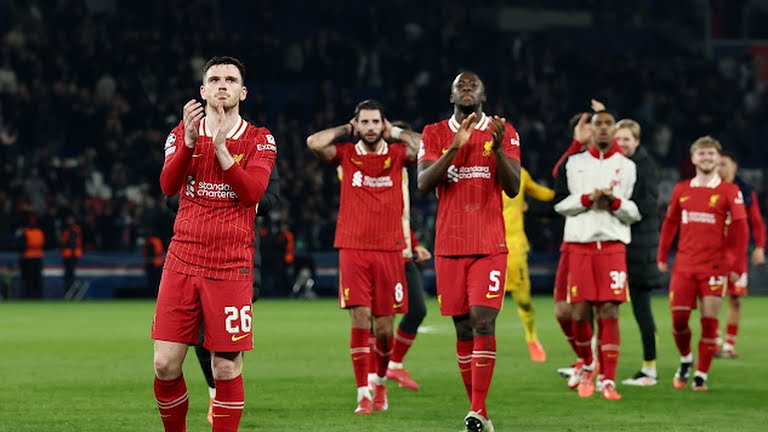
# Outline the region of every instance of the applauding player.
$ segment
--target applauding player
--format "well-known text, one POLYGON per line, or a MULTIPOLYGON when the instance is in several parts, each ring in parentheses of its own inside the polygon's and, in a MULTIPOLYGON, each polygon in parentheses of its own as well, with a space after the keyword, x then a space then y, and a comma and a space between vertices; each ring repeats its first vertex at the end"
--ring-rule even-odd
POLYGON ((503 300, 507 257, 501 194, 502 190, 509 196, 517 196, 520 184, 520 141, 516 130, 503 118, 491 117, 482 112, 486 97, 484 84, 474 72, 465 72, 458 75, 453 82, 450 100, 454 105, 454 113, 449 119, 426 126, 422 135, 422 147, 419 153, 418 187, 424 194, 437 188, 438 210, 434 252, 438 297, 442 314, 453 318, 457 336, 457 354, 460 372, 471 402, 470 410, 465 419, 466 429, 473 432, 494 431, 485 404, 496 358, 495 321, 503 300))

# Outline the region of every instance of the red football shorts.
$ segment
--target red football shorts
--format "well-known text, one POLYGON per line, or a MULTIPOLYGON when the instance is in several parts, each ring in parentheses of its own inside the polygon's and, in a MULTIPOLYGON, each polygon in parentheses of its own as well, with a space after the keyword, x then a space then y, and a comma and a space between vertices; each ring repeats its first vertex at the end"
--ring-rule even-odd
POLYGON ((703 272, 698 272, 676 271, 673 269, 670 282, 670 288, 669 299, 671 307, 689 307, 696 310, 697 304, 697 298, 702 298, 705 296, 723 296, 725 292, 727 278, 722 275, 715 275, 703 272))
POLYGON ((727 295, 733 297, 742 297, 747 295, 748 275, 745 271, 741 276, 736 282, 727 281, 727 295))
POLYGON ((484 306, 496 309, 501 309, 503 305, 507 258, 506 253, 491 255, 453 257, 449 256, 435 256, 435 270, 436 274, 438 299, 440 306, 441 314, 445 316, 456 316, 468 314, 470 306, 484 306))
POLYGON ((603 302, 627 302, 627 275, 625 245, 620 242, 601 242, 599 243, 569 243, 568 274, 567 294, 569 303, 576 303, 586 301, 598 303, 603 302))
POLYGON ((356 306, 370 307, 374 316, 390 316, 396 313, 407 313, 408 307, 408 297, 402 251, 379 251, 371 250, 339 249, 339 304, 341 308, 348 308, 356 306))
POLYGON ((251 300, 253 293, 252 281, 216 280, 164 270, 161 278, 151 333, 152 339, 197 345, 201 323, 204 324, 204 348, 216 352, 234 352, 247 351, 253 349, 251 300))
POLYGON ((569 256, 567 251, 561 250, 560 256, 556 272, 554 290, 554 302, 562 302, 567 301, 568 285, 568 264, 569 256))

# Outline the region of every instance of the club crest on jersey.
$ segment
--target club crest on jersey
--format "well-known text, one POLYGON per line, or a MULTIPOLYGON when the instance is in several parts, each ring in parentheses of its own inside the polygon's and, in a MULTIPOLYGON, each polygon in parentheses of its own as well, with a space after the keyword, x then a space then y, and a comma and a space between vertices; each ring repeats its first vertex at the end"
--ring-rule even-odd
POLYGON ((490 156, 493 143, 493 140, 488 140, 490 141, 486 141, 483 145, 483 149, 482 156, 486 157, 490 156))
POLYGON ((384 162, 384 169, 387 169, 391 167, 391 157, 388 157, 384 162))
POLYGON ((175 144, 176 138, 175 134, 171 133, 167 138, 164 145, 165 157, 167 157, 175 152, 176 148, 174 144, 175 144))
POLYGON ((719 198, 720 195, 718 194, 714 194, 709 197, 709 206, 711 207, 715 207, 719 198))

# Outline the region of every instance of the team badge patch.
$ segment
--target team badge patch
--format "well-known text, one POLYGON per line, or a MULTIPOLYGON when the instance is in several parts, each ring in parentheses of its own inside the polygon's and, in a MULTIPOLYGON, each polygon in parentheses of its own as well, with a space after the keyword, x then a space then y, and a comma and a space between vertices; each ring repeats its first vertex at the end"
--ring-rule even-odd
POLYGON ((165 152, 165 157, 167 157, 175 152, 176 148, 174 144, 175 144, 176 138, 175 134, 171 133, 167 138, 165 142, 164 148, 165 152))

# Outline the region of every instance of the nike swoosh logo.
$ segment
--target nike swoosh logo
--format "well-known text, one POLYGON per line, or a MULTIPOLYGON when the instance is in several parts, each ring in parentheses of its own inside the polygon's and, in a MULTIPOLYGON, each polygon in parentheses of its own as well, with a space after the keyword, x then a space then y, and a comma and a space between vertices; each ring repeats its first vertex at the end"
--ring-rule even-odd
POLYGON ((166 415, 162 414, 161 413, 161 418, 167 418, 173 416, 170 414, 166 415))
POLYGON ((369 356, 358 356, 356 357, 352 357, 352 359, 353 361, 357 361, 365 358, 369 356))
POLYGON ((192 157, 195 158, 200 157, 203 155, 201 154, 193 154, 192 157))
POLYGON ((250 334, 248 333, 243 335, 237 336, 233 335, 231 336, 231 340, 232 342, 236 342, 245 338, 249 336, 250 334))
POLYGON ((501 294, 494 294, 486 293, 486 298, 491 299, 497 298, 501 296, 501 294))
POLYGON ((685 202, 690 199, 690 196, 684 196, 679 199, 679 202, 685 202))
POLYGON ((400 308, 402 307, 404 303, 396 303, 394 304, 393 305, 393 306, 395 309, 400 308))
POLYGON ((213 417, 229 417, 229 415, 223 414, 213 414, 213 417))
POLYGON ((471 371, 471 367, 469 368, 460 368, 460 372, 467 372, 471 371))
POLYGON ((479 363, 474 366, 479 367, 480 367, 480 368, 489 366, 491 364, 489 363, 479 363))

